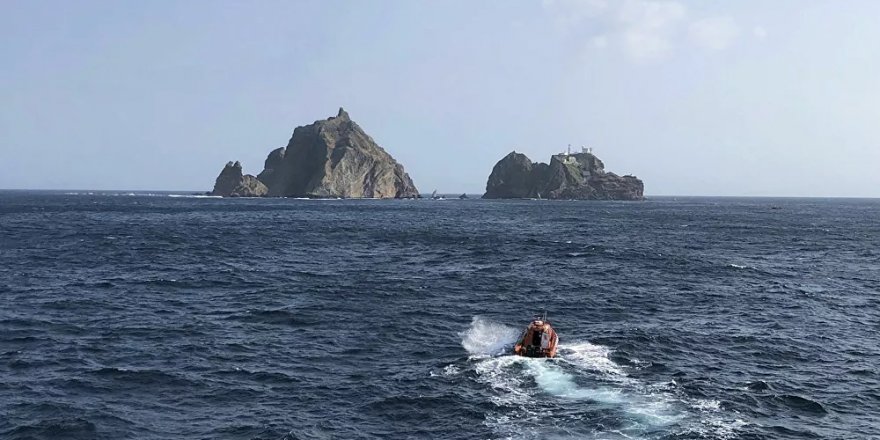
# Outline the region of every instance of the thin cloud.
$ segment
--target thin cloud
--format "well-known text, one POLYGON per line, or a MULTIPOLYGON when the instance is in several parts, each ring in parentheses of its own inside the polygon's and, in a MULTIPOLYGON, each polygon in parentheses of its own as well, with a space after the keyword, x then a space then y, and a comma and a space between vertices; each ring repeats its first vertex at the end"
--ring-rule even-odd
POLYGON ((666 30, 685 17, 687 13, 686 8, 681 3, 670 1, 629 0, 624 2, 618 14, 619 21, 627 27, 653 31, 657 32, 666 30))
POLYGON ((606 14, 610 8, 609 4, 607 0, 543 0, 542 4, 545 9, 551 11, 558 26, 565 30, 579 26, 584 22, 606 14))
MULTIPOLYGON (((734 44, 742 33, 737 23, 731 17, 690 17, 687 7, 681 2, 673 0, 628 0, 613 2, 605 0, 543 0, 544 8, 555 18, 555 22, 569 35, 575 38, 585 38, 587 43, 595 49, 616 48, 632 61, 640 63, 662 60, 670 55, 676 47, 688 41, 697 47, 712 51, 724 50, 734 44)), ((762 39, 767 33, 763 28, 754 28, 753 35, 762 39)))
POLYGON ((767 34, 767 33, 766 29, 760 26, 756 26, 753 30, 753 34, 756 38, 761 39, 762 39, 766 38, 767 34))
POLYGON ((739 27, 733 19, 729 17, 711 17, 698 20, 691 23, 689 27, 689 37, 696 46, 713 51, 718 51, 723 50, 731 46, 740 35, 740 31, 739 27))
POLYGON ((648 61, 662 58, 672 50, 672 38, 680 22, 686 17, 687 11, 682 4, 670 1, 637 1, 631 0, 623 3, 618 15, 618 19, 621 25, 620 30, 625 51, 633 59, 639 61, 648 61))

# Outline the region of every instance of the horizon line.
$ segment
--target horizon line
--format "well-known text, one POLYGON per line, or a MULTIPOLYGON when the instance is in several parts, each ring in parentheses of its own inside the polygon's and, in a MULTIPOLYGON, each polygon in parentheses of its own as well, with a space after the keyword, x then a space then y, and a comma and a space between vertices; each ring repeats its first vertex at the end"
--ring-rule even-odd
MULTIPOLYGON (((723 195, 703 194, 646 194, 644 199, 657 198, 751 198, 826 199, 880 199, 880 195, 876 196, 844 195, 770 195, 730 194, 723 195)), ((57 193, 66 192, 141 193, 145 195, 152 193, 160 193, 194 195, 204 195, 212 191, 199 190, 121 189, 83 189, 79 188, 71 189, 17 188, 0 188, 0 192, 53 192, 57 193)), ((469 196, 481 196, 486 192, 466 192, 438 192, 438 195, 458 195, 465 194, 469 196)), ((431 192, 421 192, 418 194, 431 194, 431 192)), ((283 197, 262 197, 266 198, 285 198, 283 197)), ((601 200, 585 200, 589 201, 603 201, 601 200)))

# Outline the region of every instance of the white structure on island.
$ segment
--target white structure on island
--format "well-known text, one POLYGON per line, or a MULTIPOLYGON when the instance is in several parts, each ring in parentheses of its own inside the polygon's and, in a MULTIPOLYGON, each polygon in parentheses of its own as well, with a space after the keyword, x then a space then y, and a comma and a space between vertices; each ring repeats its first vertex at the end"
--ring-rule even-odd
MULTIPOLYGON (((569 156, 572 154, 571 149, 571 144, 568 144, 567 149, 562 151, 557 155, 561 156, 569 156)), ((580 154, 581 153, 593 154, 593 148, 591 147, 582 146, 580 154)))

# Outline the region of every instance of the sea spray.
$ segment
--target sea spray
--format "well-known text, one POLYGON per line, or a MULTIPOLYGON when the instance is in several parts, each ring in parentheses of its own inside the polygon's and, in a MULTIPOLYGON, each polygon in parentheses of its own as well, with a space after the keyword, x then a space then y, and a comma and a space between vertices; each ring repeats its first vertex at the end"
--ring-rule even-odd
POLYGON ((529 437, 526 433, 542 418, 538 416, 555 418, 544 407, 553 399, 580 400, 595 407, 617 412, 621 415, 620 424, 617 428, 622 435, 640 435, 649 430, 677 422, 686 416, 673 402, 672 395, 645 395, 638 391, 642 384, 628 377, 624 368, 613 362, 609 357, 611 350, 607 347, 582 341, 560 346, 560 356, 556 359, 533 359, 510 355, 510 348, 521 332, 514 328, 475 315, 468 329, 460 333, 461 343, 469 354, 479 381, 491 387, 494 395, 490 399, 499 409, 500 413, 489 416, 486 422, 499 434, 529 437), (588 387, 583 381, 594 384, 588 387))
POLYGON ((469 328, 459 334, 462 339, 461 344, 471 356, 480 357, 500 355, 508 351, 515 342, 520 333, 517 329, 487 320, 479 316, 474 316, 469 328))

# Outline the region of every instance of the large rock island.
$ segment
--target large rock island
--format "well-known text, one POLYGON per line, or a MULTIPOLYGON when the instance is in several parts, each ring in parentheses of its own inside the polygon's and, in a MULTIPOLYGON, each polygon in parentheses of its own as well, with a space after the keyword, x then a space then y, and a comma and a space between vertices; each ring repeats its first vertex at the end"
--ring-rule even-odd
POLYGON ((226 165, 216 180, 212 194, 230 197, 256 197, 369 198, 407 198, 418 197, 418 191, 402 166, 355 123, 341 107, 337 116, 296 128, 286 147, 279 148, 269 153, 262 172, 257 176, 245 175, 239 162, 231 162, 226 165))
POLYGON ((639 178, 629 175, 621 176, 605 171, 603 162, 588 150, 578 153, 564 153, 553 155, 549 163, 534 163, 524 154, 512 152, 497 163, 488 179, 486 191, 483 197, 488 199, 527 198, 598 200, 643 200, 644 184, 639 178))

